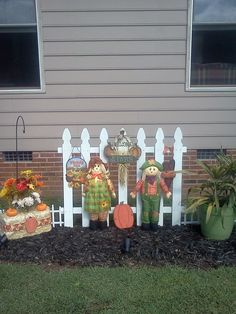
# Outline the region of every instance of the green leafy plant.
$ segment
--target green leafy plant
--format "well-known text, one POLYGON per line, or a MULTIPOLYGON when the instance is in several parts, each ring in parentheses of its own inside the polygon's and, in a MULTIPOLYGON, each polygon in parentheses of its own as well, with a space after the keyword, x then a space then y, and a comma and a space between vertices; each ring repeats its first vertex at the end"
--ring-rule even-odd
POLYGON ((210 165, 205 162, 198 160, 197 162, 208 176, 208 178, 201 184, 190 189, 187 198, 187 202, 186 213, 192 213, 202 208, 206 208, 206 223, 209 221, 210 217, 213 212, 219 212, 223 215, 223 211, 227 208, 235 208, 236 202, 236 161, 231 155, 226 155, 222 152, 216 156, 216 164, 210 165))

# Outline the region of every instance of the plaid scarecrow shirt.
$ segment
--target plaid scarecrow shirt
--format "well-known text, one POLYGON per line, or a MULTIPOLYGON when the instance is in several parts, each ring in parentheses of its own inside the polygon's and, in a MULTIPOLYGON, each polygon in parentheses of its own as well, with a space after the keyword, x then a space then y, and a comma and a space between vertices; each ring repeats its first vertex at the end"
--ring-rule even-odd
POLYGON ((139 192, 142 194, 146 194, 147 195, 152 196, 160 194, 160 190, 162 190, 166 195, 169 191, 169 190, 165 182, 162 178, 157 178, 156 176, 154 181, 153 179, 148 182, 147 178, 145 181, 143 180, 142 179, 137 182, 135 189, 136 190, 132 192, 136 195, 138 191, 139 192))

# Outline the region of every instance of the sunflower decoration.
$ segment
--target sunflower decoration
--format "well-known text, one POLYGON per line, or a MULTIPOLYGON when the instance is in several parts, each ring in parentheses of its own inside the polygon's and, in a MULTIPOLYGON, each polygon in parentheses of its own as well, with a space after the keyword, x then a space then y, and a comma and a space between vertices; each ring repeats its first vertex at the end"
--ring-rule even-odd
POLYGON ((44 186, 41 175, 35 175, 32 170, 25 170, 20 173, 20 177, 18 179, 14 178, 9 178, 3 183, 3 187, 0 193, 0 198, 5 199, 8 203, 9 207, 15 208, 19 210, 28 210, 40 203, 41 203, 40 188, 44 186))
POLYGON ((109 202, 107 201, 101 201, 100 205, 103 210, 108 210, 110 206, 109 202))

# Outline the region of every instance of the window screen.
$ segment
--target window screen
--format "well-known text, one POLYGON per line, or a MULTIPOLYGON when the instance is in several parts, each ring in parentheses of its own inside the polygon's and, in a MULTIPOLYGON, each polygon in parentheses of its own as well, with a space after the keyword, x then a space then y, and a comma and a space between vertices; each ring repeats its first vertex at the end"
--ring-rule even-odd
POLYGON ((26 89, 37 89, 41 87, 40 78, 40 68, 39 55, 38 38, 36 12, 35 0, 0 0, 0 70, 0 89, 3 90, 26 89))
POLYGON ((193 0, 192 13, 191 38, 190 87, 236 87, 236 4, 236 0, 193 0))

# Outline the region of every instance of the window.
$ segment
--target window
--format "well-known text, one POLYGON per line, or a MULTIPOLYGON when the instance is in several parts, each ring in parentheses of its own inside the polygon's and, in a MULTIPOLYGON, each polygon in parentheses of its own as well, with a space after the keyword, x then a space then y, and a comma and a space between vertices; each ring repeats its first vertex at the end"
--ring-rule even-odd
POLYGON ((197 152, 197 159, 209 159, 213 160, 216 159, 216 156, 221 153, 224 152, 222 153, 226 154, 226 150, 224 149, 198 149, 197 152))
POLYGON ((32 151, 18 151, 17 153, 14 151, 6 151, 8 152, 3 152, 4 160, 4 161, 9 162, 14 162, 18 160, 19 161, 32 161, 32 151))
POLYGON ((17 90, 24 90, 41 89, 40 53, 39 44, 39 34, 37 22, 37 13, 35 0, 0 0, 0 70, 0 91, 17 90))
POLYGON ((236 5, 236 0, 190 0, 189 21, 189 35, 188 56, 187 89, 192 88, 224 90, 231 89, 236 91, 236 5))

